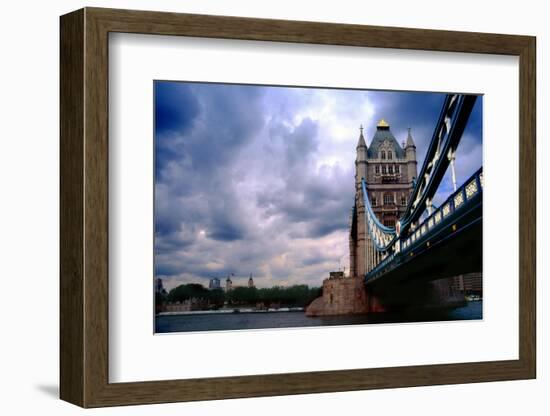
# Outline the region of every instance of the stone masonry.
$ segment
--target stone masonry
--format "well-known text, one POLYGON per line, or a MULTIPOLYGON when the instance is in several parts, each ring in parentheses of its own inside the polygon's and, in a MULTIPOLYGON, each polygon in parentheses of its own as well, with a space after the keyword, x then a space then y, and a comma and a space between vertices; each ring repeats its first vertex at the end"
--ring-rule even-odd
POLYGON ((368 296, 363 279, 355 277, 344 277, 344 272, 331 272, 329 278, 323 281, 323 295, 312 302, 306 310, 306 316, 324 316, 354 314, 362 314, 380 310, 380 306, 376 304, 375 299, 368 296))

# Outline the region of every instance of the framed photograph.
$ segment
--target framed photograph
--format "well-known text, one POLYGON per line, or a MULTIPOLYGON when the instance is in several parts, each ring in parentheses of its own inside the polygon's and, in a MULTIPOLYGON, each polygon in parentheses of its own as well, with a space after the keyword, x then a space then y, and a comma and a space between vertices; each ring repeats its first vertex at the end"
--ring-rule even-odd
POLYGON ((61 352, 61 399, 85 407, 92 407, 523 379, 536 377, 535 277, 535 37, 90 8, 61 16, 61 352))

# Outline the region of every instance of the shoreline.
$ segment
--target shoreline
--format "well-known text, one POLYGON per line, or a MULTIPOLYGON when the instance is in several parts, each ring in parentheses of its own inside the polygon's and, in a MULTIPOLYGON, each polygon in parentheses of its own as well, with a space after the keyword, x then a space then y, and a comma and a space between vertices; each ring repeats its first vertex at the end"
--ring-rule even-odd
POLYGON ((228 314, 232 314, 247 313, 245 314, 256 313, 262 314, 269 313, 292 312, 304 312, 306 308, 302 307, 287 307, 285 308, 277 308, 263 309, 241 308, 210 310, 181 311, 163 312, 156 314, 156 316, 163 316, 186 315, 211 315, 228 314))
MULTIPOLYGON (((306 308, 304 307, 285 307, 281 308, 258 309, 250 308, 235 308, 229 309, 207 310, 183 311, 161 312, 154 316, 168 316, 191 315, 220 315, 243 314, 266 314, 270 313, 293 312, 305 312, 306 308)), ((466 300, 466 305, 472 303, 482 302, 482 299, 477 299, 473 300, 466 300)), ((329 315, 333 317, 338 315, 329 315)))

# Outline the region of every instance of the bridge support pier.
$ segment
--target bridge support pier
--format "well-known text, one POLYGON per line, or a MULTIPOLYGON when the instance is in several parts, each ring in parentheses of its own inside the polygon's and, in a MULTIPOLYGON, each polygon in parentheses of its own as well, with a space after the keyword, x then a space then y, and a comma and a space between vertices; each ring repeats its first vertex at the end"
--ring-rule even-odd
POLYGON ((397 286, 373 287, 366 287, 362 278, 354 277, 343 277, 339 276, 323 280, 323 295, 312 302, 306 309, 306 316, 321 316, 340 315, 363 314, 381 312, 403 312, 409 310, 454 308, 466 305, 464 297, 461 293, 454 293, 453 288, 453 278, 442 279, 438 280, 412 283, 408 285, 401 283, 397 286))
POLYGON ((362 314, 385 311, 379 300, 367 290, 363 279, 358 277, 332 277, 323 281, 323 295, 315 300, 306 308, 306 316, 322 316, 339 315, 362 314))

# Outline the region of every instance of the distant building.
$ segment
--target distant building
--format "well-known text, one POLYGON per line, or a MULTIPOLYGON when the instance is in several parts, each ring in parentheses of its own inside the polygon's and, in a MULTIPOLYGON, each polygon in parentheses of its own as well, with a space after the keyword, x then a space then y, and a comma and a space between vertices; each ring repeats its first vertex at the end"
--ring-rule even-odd
POLYGON ((209 282, 209 289, 212 290, 221 289, 221 283, 219 278, 211 278, 209 282))
POLYGON ((252 276, 252 275, 251 273, 248 281, 248 286, 249 288, 253 288, 254 286, 254 282, 252 276))
POLYGON ((163 304, 160 310, 162 312, 181 312, 203 310, 208 307, 208 303, 205 299, 199 298, 191 298, 180 302, 169 303, 163 304))
POLYGON ((226 280, 225 291, 227 292, 231 291, 233 287, 232 285, 233 283, 229 275, 226 280))
POLYGON ((161 278, 156 278, 154 282, 155 289, 155 293, 159 293, 162 294, 166 293, 166 291, 163 285, 163 282, 161 278))
POLYGON ((453 289, 466 295, 477 295, 482 296, 482 273, 470 273, 468 274, 460 275, 453 278, 453 289))

